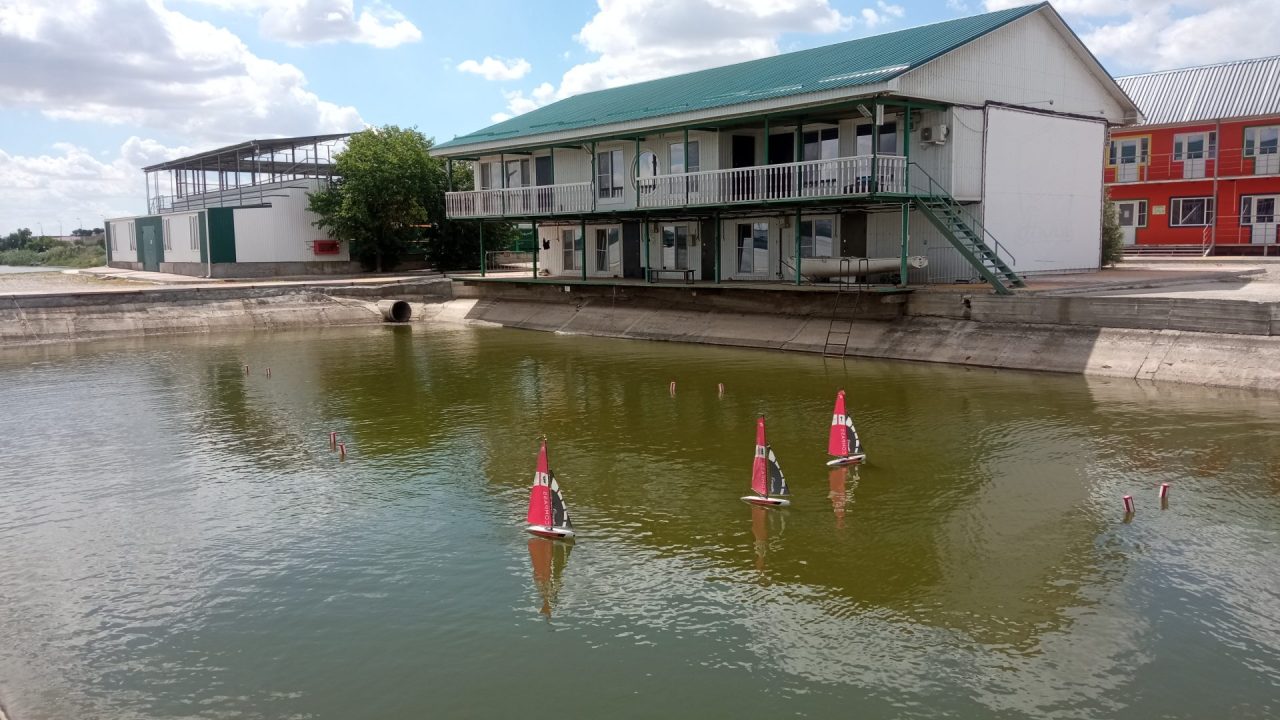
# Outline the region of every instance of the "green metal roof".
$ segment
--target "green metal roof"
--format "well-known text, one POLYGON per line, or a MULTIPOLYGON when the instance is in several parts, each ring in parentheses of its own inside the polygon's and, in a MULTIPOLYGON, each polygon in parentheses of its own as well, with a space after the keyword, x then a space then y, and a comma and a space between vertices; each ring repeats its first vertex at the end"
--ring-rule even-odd
POLYGON ((444 149, 646 119, 834 89, 858 87, 887 81, 976 39, 1008 23, 1048 5, 1038 3, 750 61, 573 96, 435 146, 444 149))

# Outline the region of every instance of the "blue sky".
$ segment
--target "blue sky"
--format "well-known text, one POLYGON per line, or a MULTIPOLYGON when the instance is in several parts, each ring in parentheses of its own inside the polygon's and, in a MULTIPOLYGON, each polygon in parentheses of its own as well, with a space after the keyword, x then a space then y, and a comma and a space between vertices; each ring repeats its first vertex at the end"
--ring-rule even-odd
MULTIPOLYGON (((108 0, 0 0, 0 234, 21 226, 68 231, 77 223, 100 227, 102 218, 141 212, 145 204, 141 165, 250 138, 340 131, 387 123, 415 127, 442 140, 574 93, 850 39, 1020 4, 1023 0, 859 0, 565 0, 533 2, 506 0, 428 3, 403 0, 108 0)), ((1280 53, 1280 5, 1271 0, 1063 0, 1054 5, 1114 75, 1280 53)))

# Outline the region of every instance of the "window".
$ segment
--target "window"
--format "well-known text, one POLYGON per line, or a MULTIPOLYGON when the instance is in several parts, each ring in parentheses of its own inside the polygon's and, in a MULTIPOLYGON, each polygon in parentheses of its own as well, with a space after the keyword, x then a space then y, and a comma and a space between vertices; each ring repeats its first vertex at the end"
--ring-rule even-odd
POLYGON ((1173 160, 1178 161, 1205 159, 1214 159, 1216 152, 1216 132, 1205 132, 1178 134, 1174 136, 1174 151, 1173 160))
POLYGON ((806 161, 838 158, 838 128, 826 128, 819 130, 803 132, 803 160, 806 161))
POLYGON ((601 228, 596 230, 595 237, 596 262, 595 269, 599 272, 610 272, 614 274, 620 274, 620 228, 601 228))
POLYGON ((200 249, 199 227, 198 216, 193 215, 188 217, 189 225, 190 249, 197 251, 200 249))
MULTIPOLYGON (((879 144, 877 154, 897 154, 897 141, 896 122, 886 122, 879 127, 879 144)), ((855 133, 855 155, 871 155, 873 144, 873 124, 865 123, 857 126, 855 133)))
POLYGON ((1270 223, 1276 222, 1276 196, 1255 197, 1251 196, 1244 196, 1241 201, 1241 225, 1248 225, 1270 223))
POLYGON ((1173 198, 1170 204, 1169 223, 1171 227, 1197 226, 1212 225, 1214 213, 1214 198, 1201 198, 1173 198))
POLYGON ((767 272, 768 266, 768 223, 744 223, 737 225, 737 273, 742 274, 753 274, 757 272, 767 272))
POLYGON ((171 218, 164 218, 163 223, 162 230, 163 246, 166 251, 172 250, 171 243, 171 218))
POLYGON ((480 189, 496 189, 501 187, 502 178, 500 172, 500 163, 495 161, 479 163, 480 177, 480 189))
POLYGON ((1147 227, 1148 203, 1145 199, 1135 201, 1121 201, 1116 203, 1118 219, 1118 224, 1122 227, 1147 227))
POLYGON ((1265 155, 1275 155, 1280 147, 1280 126, 1268 126, 1264 127, 1249 127, 1244 130, 1244 156, 1253 157, 1265 155))
POLYGON ((112 251, 118 251, 118 241, 119 231, 112 223, 107 226, 110 233, 112 251))
POLYGON ((129 239, 129 250, 137 250, 137 247, 134 222, 130 221, 125 224, 126 229, 129 239))
POLYGON ((510 188, 515 188, 524 187, 530 184, 530 163, 528 159, 521 159, 519 160, 510 160, 506 161, 506 166, 505 187, 510 188))
POLYGON ((563 269, 567 271, 581 269, 579 262, 580 254, 583 249, 583 239, 577 229, 561 229, 561 240, 563 256, 563 269))
POLYGON ((829 258, 834 256, 833 219, 819 219, 801 221, 800 254, 802 258, 829 258))
POLYGON ((637 176, 636 180, 638 189, 642 193, 648 193, 652 191, 656 188, 656 182, 654 178, 658 175, 658 163, 656 153, 647 150, 640 153, 638 157, 637 172, 637 176))
POLYGON ((700 172, 700 154, 698 141, 689 141, 687 151, 684 143, 674 143, 670 145, 670 172, 674 174, 700 172))
POLYGON ((613 150, 597 153, 597 190, 599 199, 613 199, 622 197, 624 188, 624 163, 622 150, 613 150))
POLYGON ((1147 164, 1149 155, 1149 138, 1144 136, 1139 138, 1124 138, 1111 141, 1109 154, 1108 165, 1147 164))

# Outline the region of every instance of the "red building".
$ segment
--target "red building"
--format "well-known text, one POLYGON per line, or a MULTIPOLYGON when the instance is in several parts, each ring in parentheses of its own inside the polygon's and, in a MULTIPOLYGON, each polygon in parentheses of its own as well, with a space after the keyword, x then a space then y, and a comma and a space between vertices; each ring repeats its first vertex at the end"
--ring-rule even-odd
POLYGON ((1111 131, 1103 179, 1111 199, 1116 203, 1127 246, 1208 254, 1269 254, 1278 252, 1277 212, 1280 201, 1280 56, 1117 78, 1118 82, 1136 103, 1145 116, 1144 123, 1111 131))

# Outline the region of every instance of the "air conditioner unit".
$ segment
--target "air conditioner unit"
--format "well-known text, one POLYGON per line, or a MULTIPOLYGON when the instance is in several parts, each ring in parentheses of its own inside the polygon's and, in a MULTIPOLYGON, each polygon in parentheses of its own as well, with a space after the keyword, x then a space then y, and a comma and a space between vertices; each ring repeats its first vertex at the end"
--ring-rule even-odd
POLYGON ((949 127, 946 125, 939 125, 935 126, 925 126, 921 128, 920 135, 921 142, 940 144, 945 143, 949 135, 949 127))

